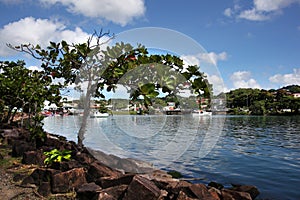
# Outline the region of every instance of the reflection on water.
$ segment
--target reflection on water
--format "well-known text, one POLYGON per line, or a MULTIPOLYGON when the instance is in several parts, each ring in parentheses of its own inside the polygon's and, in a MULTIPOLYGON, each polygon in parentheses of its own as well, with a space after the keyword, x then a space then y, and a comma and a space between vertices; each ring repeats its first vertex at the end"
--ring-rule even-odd
MULTIPOLYGON (((158 167, 166 169, 175 169, 181 172, 187 177, 199 178, 201 182, 216 181, 228 185, 232 183, 241 184, 252 184, 258 186, 262 193, 261 198, 280 199, 300 199, 299 189, 300 185, 300 117, 256 117, 234 116, 213 116, 212 118, 184 116, 114 116, 107 119, 90 119, 85 141, 86 146, 123 157, 132 157, 152 162, 158 167)), ((80 117, 52 117, 45 119, 45 129, 50 132, 64 135, 70 140, 77 140, 77 133, 80 123, 80 117)))

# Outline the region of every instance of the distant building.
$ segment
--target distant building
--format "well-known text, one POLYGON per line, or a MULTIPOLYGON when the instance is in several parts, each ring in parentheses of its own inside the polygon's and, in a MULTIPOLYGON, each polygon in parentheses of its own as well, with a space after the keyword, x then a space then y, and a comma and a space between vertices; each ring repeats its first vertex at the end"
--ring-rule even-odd
POLYGON ((294 93, 293 96, 295 98, 300 98, 300 93, 294 93))

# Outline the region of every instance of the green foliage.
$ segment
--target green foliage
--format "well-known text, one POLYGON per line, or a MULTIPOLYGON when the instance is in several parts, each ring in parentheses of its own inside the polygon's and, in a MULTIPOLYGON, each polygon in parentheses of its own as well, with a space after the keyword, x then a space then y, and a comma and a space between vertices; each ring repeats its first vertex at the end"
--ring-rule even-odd
POLYGON ((48 152, 44 152, 44 156, 45 155, 48 157, 44 160, 44 164, 49 165, 50 165, 55 162, 58 162, 67 161, 71 159, 71 155, 72 151, 68 150, 63 150, 61 151, 57 149, 54 149, 48 152))
POLYGON ((37 116, 34 116, 32 120, 33 120, 33 125, 29 124, 30 138, 32 140, 37 142, 38 141, 45 142, 46 138, 47 138, 47 134, 46 133, 43 129, 43 125, 42 121, 44 118, 44 117, 40 115, 35 115, 37 116))
POLYGON ((273 89, 268 91, 266 90, 254 89, 246 88, 248 89, 242 88, 233 90, 226 94, 227 100, 227 106, 230 110, 231 113, 236 114, 242 114, 263 115, 267 115, 288 114, 283 110, 291 110, 290 114, 298 114, 300 107, 300 98, 294 98, 292 94, 298 90, 299 86, 293 85, 276 90, 273 89), (290 88, 293 92, 289 91, 290 88))
POLYGON ((42 108, 45 100, 52 102, 58 102, 60 99, 60 86, 52 83, 52 78, 44 71, 33 71, 26 68, 24 61, 11 62, 7 61, 0 61, 0 68, 1 71, 0 76, 0 99, 2 107, 0 112, 4 113, 4 107, 7 112, 5 113, 6 117, 1 121, 7 122, 12 121, 14 114, 14 110, 19 110, 28 114, 30 119, 31 116, 36 116, 42 108))

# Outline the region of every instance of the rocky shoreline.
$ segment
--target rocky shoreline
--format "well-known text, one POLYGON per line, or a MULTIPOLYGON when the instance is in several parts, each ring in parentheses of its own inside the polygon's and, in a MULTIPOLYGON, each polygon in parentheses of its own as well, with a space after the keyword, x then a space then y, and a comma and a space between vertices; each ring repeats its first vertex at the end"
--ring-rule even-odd
MULTIPOLYGON (((20 158, 23 169, 29 166, 31 170, 26 173, 13 173, 15 183, 25 188, 33 188, 33 192, 42 199, 70 199, 89 200, 93 199, 98 200, 140 199, 147 200, 157 199, 162 200, 166 199, 187 200, 197 199, 218 200, 250 200, 254 199, 259 195, 259 191, 255 186, 243 185, 237 185, 230 188, 225 188, 220 184, 211 182, 209 185, 199 184, 194 184, 184 180, 176 179, 166 172, 161 170, 155 169, 149 164, 131 159, 124 159, 98 151, 94 151, 86 148, 81 149, 73 142, 68 141, 63 137, 51 134, 47 134, 46 140, 39 146, 30 138, 30 134, 27 130, 14 127, 3 127, 0 131, 0 146, 4 146, 11 149, 11 157, 20 158), (71 160, 59 162, 55 162, 46 167, 43 162, 46 156, 42 153, 56 148, 60 150, 71 150, 71 160)), ((3 158, 0 153, 0 159, 3 158)))

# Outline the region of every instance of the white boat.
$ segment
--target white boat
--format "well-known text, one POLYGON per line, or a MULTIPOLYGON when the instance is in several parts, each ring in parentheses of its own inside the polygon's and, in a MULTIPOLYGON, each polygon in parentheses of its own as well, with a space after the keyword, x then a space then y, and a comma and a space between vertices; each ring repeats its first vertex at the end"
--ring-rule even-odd
POLYGON ((194 116, 212 116, 212 112, 211 111, 199 110, 195 110, 197 111, 193 111, 192 114, 194 116))
POLYGON ((102 113, 98 111, 92 111, 90 114, 90 118, 105 118, 109 117, 109 114, 107 113, 102 113))

